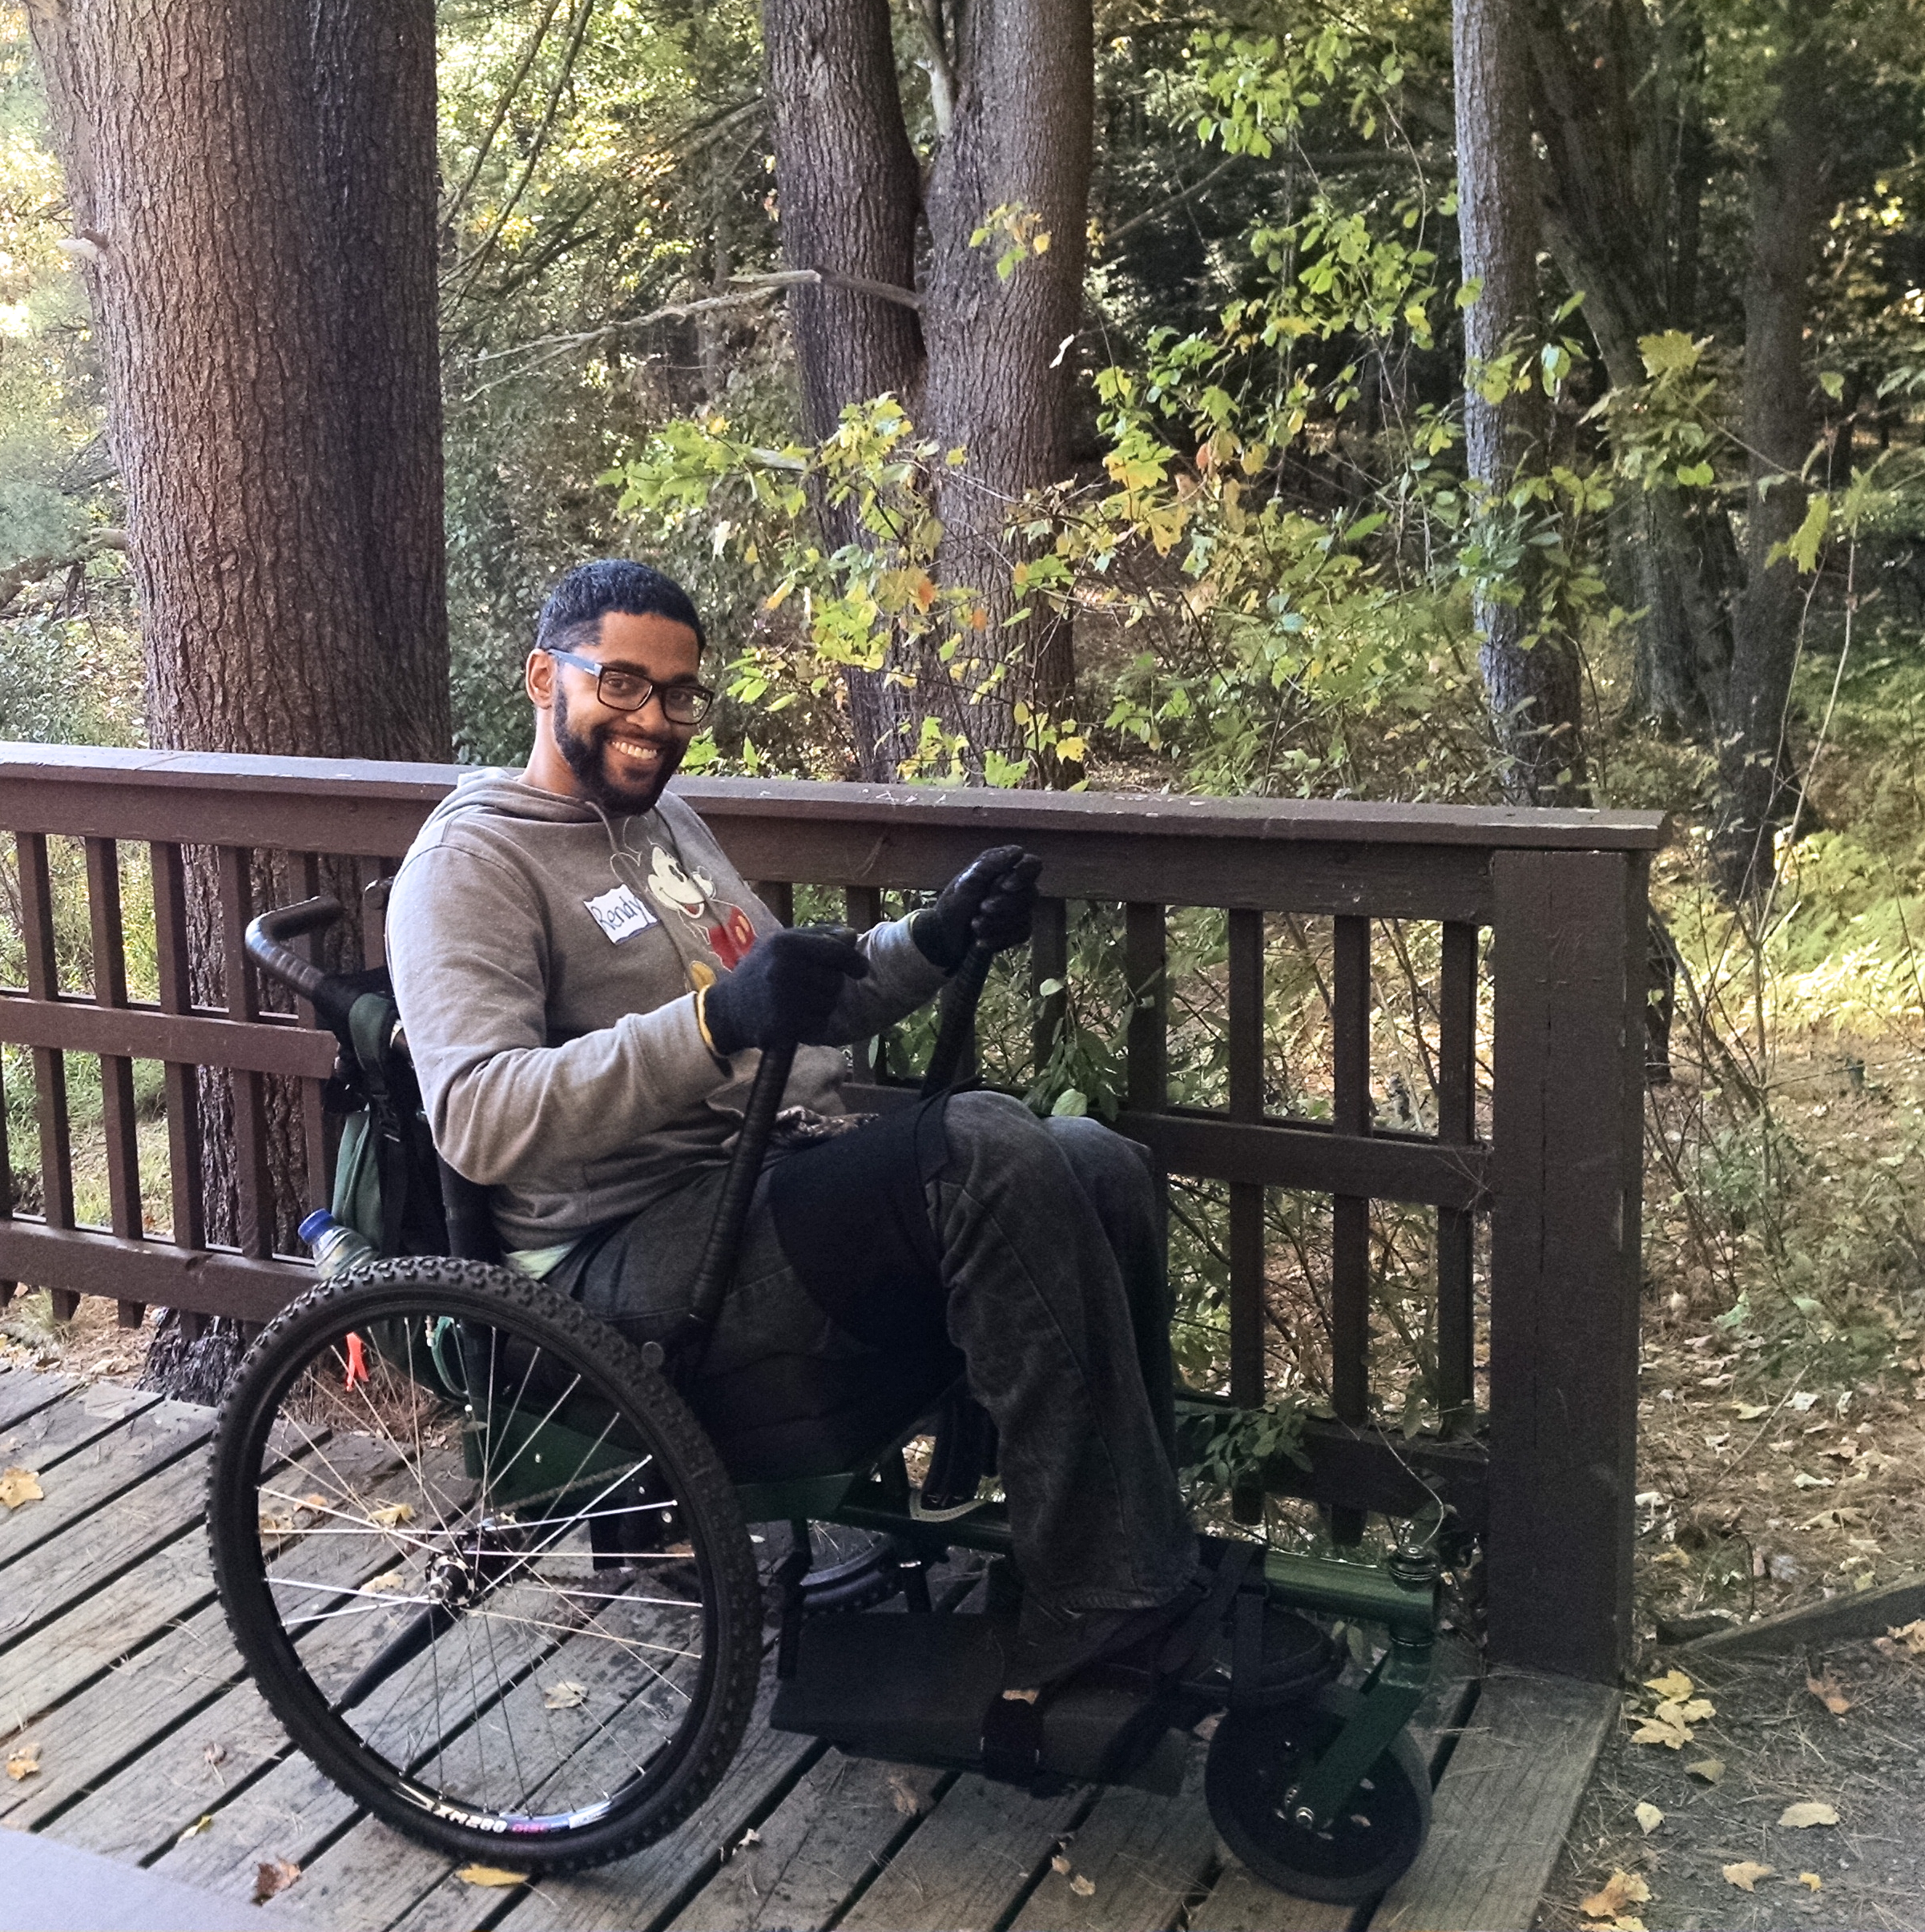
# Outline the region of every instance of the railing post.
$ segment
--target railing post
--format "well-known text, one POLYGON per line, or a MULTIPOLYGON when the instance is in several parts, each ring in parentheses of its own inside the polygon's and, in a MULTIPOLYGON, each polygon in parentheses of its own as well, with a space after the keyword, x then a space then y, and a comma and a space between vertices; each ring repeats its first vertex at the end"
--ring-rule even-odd
POLYGON ((1630 1657, 1640 1245, 1644 968, 1648 859, 1640 852, 1499 851, 1492 859, 1495 911, 1488 1588, 1490 1652, 1494 1660, 1603 1680, 1614 1680, 1630 1657))

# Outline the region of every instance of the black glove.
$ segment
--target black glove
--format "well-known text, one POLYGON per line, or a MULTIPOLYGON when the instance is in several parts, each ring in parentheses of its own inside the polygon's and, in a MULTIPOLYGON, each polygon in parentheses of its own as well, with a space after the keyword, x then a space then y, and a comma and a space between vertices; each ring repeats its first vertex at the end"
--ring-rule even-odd
POLYGON ((1025 942, 1030 936, 1041 859, 1012 844, 985 851, 944 887, 932 905, 916 914, 912 923, 911 933, 924 956, 949 973, 959 968, 973 939, 997 952, 1025 942))
POLYGON ((779 930, 757 941, 734 969, 710 986, 703 1006, 711 1037, 718 1053, 728 1057, 750 1047, 767 1049, 791 1041, 816 1043, 847 981, 867 976, 870 965, 848 928, 815 925, 779 930))

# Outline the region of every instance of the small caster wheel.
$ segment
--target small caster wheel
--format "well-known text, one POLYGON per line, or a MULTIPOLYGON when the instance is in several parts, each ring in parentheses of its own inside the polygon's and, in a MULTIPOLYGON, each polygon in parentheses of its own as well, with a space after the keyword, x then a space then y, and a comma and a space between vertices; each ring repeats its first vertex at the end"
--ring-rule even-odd
POLYGON ((1359 1902, 1383 1894, 1413 1862, 1429 1825, 1432 1797, 1428 1777, 1408 1734, 1402 1734, 1380 1755, 1327 1831, 1307 1830, 1291 1818, 1287 1797, 1315 1758, 1335 1738, 1363 1701, 1353 1690, 1332 1685, 1306 1702, 1223 1717, 1212 1741, 1206 1766, 1206 1796, 1211 1819, 1225 1842, 1248 1869, 1271 1886, 1304 1898, 1342 1903, 1359 1902))

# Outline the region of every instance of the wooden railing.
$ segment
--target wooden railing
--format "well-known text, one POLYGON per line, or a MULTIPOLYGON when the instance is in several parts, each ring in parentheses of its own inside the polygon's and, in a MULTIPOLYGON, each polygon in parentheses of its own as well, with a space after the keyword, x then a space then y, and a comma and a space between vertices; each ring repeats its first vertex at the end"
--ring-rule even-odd
MULTIPOLYGON (((1266 1189, 1328 1197, 1328 1419, 1309 1427, 1309 1471, 1284 1471, 1276 1486, 1332 1507, 1408 1513, 1438 1494, 1484 1543, 1492 1655, 1513 1662, 1609 1679, 1629 1655, 1647 870, 1665 829, 1655 814, 965 791, 686 779, 679 787, 785 918, 796 885, 841 888, 852 924, 881 917, 884 892, 936 888, 985 846, 1018 840, 1042 856, 1044 900, 1030 957, 1038 1065, 1063 1024, 1071 903, 1120 905, 1129 1002, 1121 1129, 1151 1147, 1171 1173, 1222 1183, 1227 1192, 1228 1394, 1253 1407, 1267 1392, 1266 1189), (1412 1436, 1371 1421, 1372 1202, 1408 1204, 1436 1214, 1432 1427, 1412 1436), (1266 915, 1327 920, 1328 1117, 1269 1112, 1265 1092, 1266 915), (1380 1125, 1371 1065, 1373 924, 1436 924, 1435 980, 1424 989, 1431 1131, 1380 1125), (1166 959, 1170 909, 1202 907, 1224 916, 1225 1105, 1171 1104, 1166 959)), ((266 1083, 300 1082, 308 1198, 326 1199, 329 1133, 318 1101, 332 1046, 298 1015, 268 1012, 240 946, 261 854, 273 851, 294 892, 348 868, 364 882, 390 870, 457 775, 453 768, 0 746, 0 827, 14 834, 24 984, 0 990, 0 1040, 31 1050, 41 1212, 0 1217, 0 1277, 50 1290, 64 1313, 84 1294, 112 1297, 132 1322, 147 1304, 261 1322, 304 1285, 304 1266, 276 1255, 266 1083), (238 1239, 208 1246, 203 1214, 199 1069, 231 1069, 238 1239), (65 1057, 99 1057, 106 1225, 78 1224, 65 1057), (143 1214, 135 1062, 161 1063, 171 1222, 143 1214), (132 847, 149 847, 154 998, 130 996, 121 900, 132 847), (61 988, 50 839, 82 842, 64 857, 70 900, 83 877, 91 985, 61 988), (190 862, 207 851, 201 928, 219 955, 224 1006, 196 1004, 189 982, 190 862)))

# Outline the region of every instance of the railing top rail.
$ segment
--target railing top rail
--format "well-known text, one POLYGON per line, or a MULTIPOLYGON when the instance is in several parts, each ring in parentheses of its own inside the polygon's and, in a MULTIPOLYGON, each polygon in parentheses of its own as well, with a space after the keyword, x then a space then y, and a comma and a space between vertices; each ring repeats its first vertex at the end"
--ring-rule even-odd
MULTIPOLYGON (((1392 803, 1347 800, 1197 797, 1166 794, 1053 793, 690 777, 676 780, 677 791, 705 815, 719 819, 771 819, 849 823, 890 815, 935 831, 983 827, 985 835, 1130 833, 1243 842, 1471 847, 1494 850, 1652 851, 1667 843, 1670 827, 1665 814, 1642 811, 1392 803)), ((158 788, 312 800, 318 796, 427 811, 465 774, 464 767, 364 760, 158 751, 0 742, 0 787, 36 787, 37 819, 58 815, 61 790, 158 788)))

